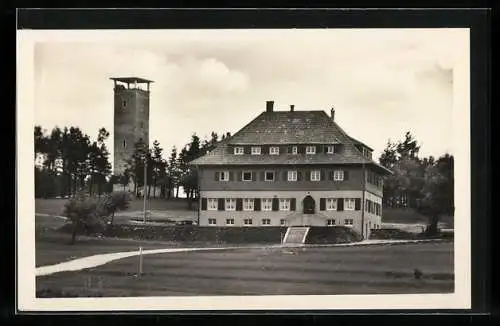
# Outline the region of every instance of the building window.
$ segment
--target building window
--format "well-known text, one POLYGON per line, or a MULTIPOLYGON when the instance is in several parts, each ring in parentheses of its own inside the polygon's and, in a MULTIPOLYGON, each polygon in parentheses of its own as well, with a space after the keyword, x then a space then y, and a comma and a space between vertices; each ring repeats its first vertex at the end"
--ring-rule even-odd
POLYGON ((225 210, 228 211, 234 211, 236 206, 236 200, 233 198, 226 198, 225 203, 225 210))
POLYGON ((214 219, 210 218, 209 220, 208 218, 208 224, 211 225, 216 225, 216 219, 214 219))
POLYGON ((123 148, 126 148, 126 144, 127 146, 126 140, 123 140, 123 148))
POLYGON ((218 208, 218 200, 215 198, 208 198, 208 204, 207 206, 208 210, 217 210, 218 208))
POLYGON ((287 180, 290 181, 297 181, 297 171, 288 171, 288 176, 287 180))
POLYGON ((354 210, 355 208, 355 199, 353 198, 345 198, 344 201, 344 209, 347 210, 354 210))
POLYGON ((251 150, 251 154, 254 155, 260 155, 261 153, 261 147, 252 147, 251 150))
POLYGON ((289 211, 290 209, 290 199, 280 199, 279 202, 279 209, 282 211, 289 211))
POLYGON ((283 226, 286 224, 286 220, 284 219, 280 219, 280 225, 283 226))
POLYGON ((218 180, 223 181, 229 181, 229 171, 223 171, 221 172, 220 173, 220 179, 218 180))
POLYGON ((334 181, 343 181, 344 179, 344 171, 342 170, 335 170, 334 173, 334 181))
POLYGON ((127 103, 124 99, 122 102, 122 107, 126 107, 127 103))
POLYGON ((279 147, 270 147, 270 152, 269 150, 270 155, 279 155, 279 147))
POLYGON ((327 198, 326 203, 326 209, 329 210, 337 210, 337 199, 335 198, 327 198))
POLYGON ((265 211, 271 211, 272 209, 272 199, 268 198, 264 198, 263 200, 262 198, 262 210, 265 211))
POLYGON ((327 221, 327 225, 330 226, 335 226, 336 224, 335 219, 328 219, 327 221))
POLYGON ((245 181, 252 181, 252 172, 248 172, 248 171, 246 172, 242 172, 242 180, 245 181))
POLYGON ((262 225, 270 225, 270 219, 262 219, 262 225))
POLYGON ((242 147, 235 147, 234 150, 234 154, 237 155, 243 155, 244 153, 244 148, 242 147))
POLYGON ((234 219, 226 219, 226 225, 234 225, 234 219))
POLYGON ((140 128, 144 128, 144 124, 142 121, 140 124, 140 128))
POLYGON ((311 181, 320 181, 321 177, 320 171, 316 170, 312 171, 311 172, 311 181))
POLYGON ((307 146, 306 149, 306 154, 315 154, 316 152, 316 146, 307 146))
POLYGON ((254 199, 246 198, 244 199, 243 200, 243 210, 248 211, 253 211, 254 209, 254 199))
POLYGON ((344 221, 344 225, 347 226, 352 226, 353 224, 353 219, 345 219, 344 221))
POLYGON ((252 225, 252 219, 244 219, 244 225, 252 225))
POLYGON ((327 146, 327 154, 333 154, 334 152, 334 146, 330 145, 331 146, 327 146))
POLYGON ((265 172, 265 181, 274 181, 274 172, 270 171, 266 171, 268 172, 265 172))
POLYGON ((292 154, 297 154, 298 152, 297 146, 292 146, 292 154))

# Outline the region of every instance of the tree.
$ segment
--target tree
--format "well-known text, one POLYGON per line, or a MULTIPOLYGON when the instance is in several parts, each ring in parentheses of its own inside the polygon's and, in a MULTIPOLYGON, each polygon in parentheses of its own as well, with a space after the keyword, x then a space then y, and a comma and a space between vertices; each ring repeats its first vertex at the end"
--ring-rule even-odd
POLYGON ((425 166, 424 180, 424 184, 421 190, 421 196, 418 202, 417 210, 430 218, 430 223, 426 231, 427 235, 435 235, 438 231, 439 216, 444 215, 454 215, 454 197, 453 156, 446 154, 441 157, 434 164, 425 166))
POLYGON ((419 193, 423 183, 423 173, 420 160, 418 154, 420 147, 418 143, 410 132, 405 132, 405 140, 393 143, 389 140, 382 154, 379 159, 380 164, 392 170, 393 174, 385 178, 384 187, 384 203, 386 207, 394 207, 415 208, 416 202, 420 195, 419 193))
POLYGON ((178 165, 177 149, 176 146, 173 146, 169 159, 168 164, 167 170, 168 176, 168 185, 167 190, 168 188, 167 198, 171 198, 172 197, 172 193, 175 187, 178 187, 180 176, 180 171, 178 165))
POLYGON ((107 216, 110 216, 110 219, 107 226, 113 226, 114 218, 116 212, 126 210, 129 206, 131 200, 130 195, 126 192, 114 192, 106 196, 105 201, 105 206, 104 210, 107 216))
POLYGON ((97 224, 101 221, 103 209, 106 207, 102 198, 97 199, 93 197, 87 196, 82 192, 80 192, 73 197, 69 199, 64 208, 64 213, 69 219, 72 224, 71 244, 75 244, 77 234, 83 229, 88 230, 89 227, 97 224))

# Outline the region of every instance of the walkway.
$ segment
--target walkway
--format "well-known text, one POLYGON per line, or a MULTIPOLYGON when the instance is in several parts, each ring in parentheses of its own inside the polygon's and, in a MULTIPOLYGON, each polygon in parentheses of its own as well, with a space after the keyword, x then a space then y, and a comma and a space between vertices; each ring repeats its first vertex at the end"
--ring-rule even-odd
MULTIPOLYGON (((45 276, 60 272, 71 271, 76 271, 100 266, 119 259, 127 258, 140 255, 138 250, 136 251, 102 254, 94 255, 65 262, 53 265, 43 266, 36 268, 36 276, 45 276)), ((270 245, 265 248, 292 248, 315 247, 335 247, 358 246, 385 244, 393 244, 412 243, 438 241, 436 240, 365 240, 360 242, 341 244, 309 245, 296 244, 278 245, 270 245)), ((205 248, 173 248, 159 249, 143 250, 141 254, 145 255, 193 251, 216 250, 241 249, 260 249, 264 247, 260 246, 258 247, 227 247, 205 248)))

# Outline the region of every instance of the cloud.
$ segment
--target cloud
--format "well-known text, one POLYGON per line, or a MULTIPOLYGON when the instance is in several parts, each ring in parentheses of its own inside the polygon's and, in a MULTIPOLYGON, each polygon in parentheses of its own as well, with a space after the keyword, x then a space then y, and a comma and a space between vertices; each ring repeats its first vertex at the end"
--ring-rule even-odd
POLYGON ((450 146, 445 135, 451 133, 451 100, 453 96, 451 84, 457 54, 453 52, 459 40, 448 31, 369 30, 297 31, 272 35, 259 31, 235 31, 227 33, 200 31, 201 36, 195 39, 177 37, 159 42, 136 40, 128 42, 107 42, 39 43, 36 47, 36 121, 49 129, 54 125, 77 125, 93 136, 99 127, 113 128, 113 114, 112 76, 135 76, 152 79, 150 128, 151 140, 158 139, 168 153, 172 145, 183 146, 193 132, 209 135, 212 130, 220 132, 236 131, 264 110, 265 100, 275 100, 278 109, 288 109, 288 104, 295 104, 297 110, 329 110, 331 106, 336 106, 336 116, 343 127, 355 137, 365 141, 377 151, 381 150, 388 138, 397 139, 409 128, 418 131, 429 150, 438 152, 450 146))

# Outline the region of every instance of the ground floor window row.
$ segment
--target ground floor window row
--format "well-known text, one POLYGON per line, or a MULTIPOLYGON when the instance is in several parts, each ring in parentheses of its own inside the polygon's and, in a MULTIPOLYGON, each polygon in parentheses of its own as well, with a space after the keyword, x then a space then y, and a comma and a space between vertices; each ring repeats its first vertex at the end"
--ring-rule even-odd
MULTIPOLYGON (((339 219, 339 224, 337 224, 337 219, 327 219, 325 223, 326 226, 334 226, 338 225, 350 226, 352 227, 354 223, 354 219, 346 218, 348 219, 339 219)), ((243 218, 243 225, 257 225, 258 219, 248 218, 243 218)), ((225 225, 235 225, 235 218, 227 218, 222 220, 225 225)), ((261 218, 260 221, 260 225, 271 225, 271 219, 267 218, 261 218)), ((218 225, 218 219, 214 218, 208 218, 208 225, 218 225)), ((286 226, 287 224, 285 219, 280 219, 279 224, 281 226, 286 226)), ((373 227, 375 229, 380 229, 380 224, 374 224, 373 227)), ((370 229, 372 225, 369 221, 370 229)), ((219 222, 221 221, 219 218, 219 222)))
POLYGON ((381 216, 381 204, 375 202, 368 199, 366 199, 365 204, 365 210, 366 212, 374 214, 378 216, 381 216))
MULTIPOLYGON (((201 200, 201 210, 234 211, 295 211, 297 208, 297 200, 294 198, 207 198, 203 197, 201 200)), ((319 207, 319 211, 361 211, 361 198, 320 198, 319 207)))

